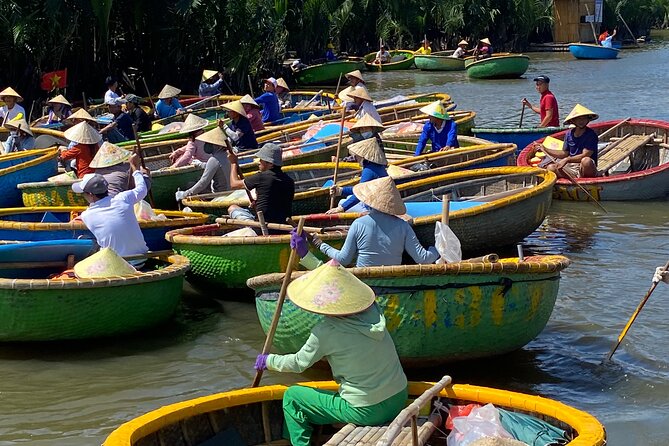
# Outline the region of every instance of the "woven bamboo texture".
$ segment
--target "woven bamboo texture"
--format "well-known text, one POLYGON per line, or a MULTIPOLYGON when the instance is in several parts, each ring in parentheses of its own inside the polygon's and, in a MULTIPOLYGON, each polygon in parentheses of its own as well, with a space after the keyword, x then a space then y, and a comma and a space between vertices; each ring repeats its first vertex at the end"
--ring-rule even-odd
MULTIPOLYGON (((527 257, 522 263, 515 259, 507 259, 494 263, 464 263, 441 265, 424 265, 354 268, 349 270, 374 289, 387 321, 387 326, 403 363, 408 366, 425 366, 439 363, 491 356, 518 349, 533 339, 542 331, 550 316, 557 296, 560 272, 569 265, 569 260, 562 256, 527 257)), ((305 342, 313 326, 321 320, 322 316, 307 312, 286 300, 274 340, 276 352, 289 353, 297 351, 305 342)), ((256 291, 256 307, 262 327, 267 330, 274 311, 282 278, 281 273, 252 278, 247 284, 256 291)))
POLYGON ((157 171, 151 173, 152 183, 152 190, 155 206, 164 209, 174 209, 177 204, 175 198, 175 192, 180 189, 186 190, 196 183, 204 172, 202 168, 191 165, 180 167, 157 171))
POLYGON ((0 279, 0 341, 44 341, 92 338, 122 334, 153 326, 166 320, 173 314, 180 300, 184 275, 190 266, 188 260, 181 256, 172 256, 164 268, 135 275, 102 279, 74 279, 70 280, 36 279, 0 279))
POLYGON ((43 181, 57 172, 57 161, 58 151, 55 149, 39 149, 19 152, 0 156, 0 207, 11 207, 21 204, 21 192, 17 189, 16 185, 20 183, 29 182, 43 181))
MULTIPOLYGON (((176 252, 187 257, 191 262, 191 270, 187 278, 191 282, 197 285, 209 287, 241 289, 246 287, 246 281, 253 276, 274 272, 285 271, 290 254, 290 234, 249 237, 222 237, 222 235, 241 226, 213 224, 199 227, 186 228, 168 232, 165 236, 176 252)), ((330 234, 323 234, 322 239, 340 248, 345 235, 342 231, 330 234)), ((312 252, 322 259, 327 260, 320 252, 312 248, 312 252)))

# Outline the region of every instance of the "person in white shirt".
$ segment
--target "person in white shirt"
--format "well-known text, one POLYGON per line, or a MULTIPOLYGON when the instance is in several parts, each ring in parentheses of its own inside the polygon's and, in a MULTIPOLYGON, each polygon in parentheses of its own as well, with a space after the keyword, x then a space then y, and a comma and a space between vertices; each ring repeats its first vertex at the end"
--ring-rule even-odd
POLYGON ((388 50, 388 49, 385 45, 381 45, 380 49, 376 54, 375 61, 374 59, 373 64, 380 64, 389 63, 391 60, 391 55, 388 50))
POLYGON ((108 193, 108 183, 101 174, 85 174, 81 182, 73 183, 72 190, 76 193, 81 193, 90 204, 88 208, 78 217, 94 235, 98 244, 102 248, 110 248, 123 257, 148 253, 148 249, 134 212, 134 205, 142 200, 147 194, 147 188, 140 167, 140 160, 138 155, 134 154, 130 159, 130 164, 135 185, 134 189, 122 192, 112 197, 108 193))
POLYGON ((614 37, 615 37, 617 33, 617 29, 613 29, 615 30, 607 37, 601 41, 601 45, 604 47, 608 48, 612 48, 612 41, 614 37))
POLYGON ((105 93, 104 98, 104 104, 108 104, 112 103, 114 99, 118 99, 122 97, 117 93, 118 89, 119 91, 118 82, 113 76, 108 76, 105 81, 105 83, 108 89, 105 93))
POLYGON ((359 70, 355 70, 350 72, 345 75, 350 85, 339 93, 338 97, 342 102, 347 111, 352 110, 357 110, 357 107, 353 101, 354 100, 347 95, 356 89, 363 89, 367 94, 368 92, 362 74, 359 70))
POLYGON ((382 122, 382 119, 378 112, 373 104, 372 99, 367 92, 363 89, 356 89, 353 91, 348 93, 348 95, 354 102, 356 106, 357 111, 354 117, 359 120, 367 114, 378 122, 382 122))
POLYGON ((4 106, 0 107, 0 125, 3 126, 8 121, 15 119, 25 119, 27 122, 27 118, 25 115, 25 109, 20 105, 18 103, 23 101, 23 99, 12 87, 8 87, 1 92, 0 93, 0 101, 5 102, 4 106))
POLYGON ((450 57, 455 58, 461 59, 466 57, 467 53, 468 42, 465 40, 461 40, 458 45, 458 46, 450 57))

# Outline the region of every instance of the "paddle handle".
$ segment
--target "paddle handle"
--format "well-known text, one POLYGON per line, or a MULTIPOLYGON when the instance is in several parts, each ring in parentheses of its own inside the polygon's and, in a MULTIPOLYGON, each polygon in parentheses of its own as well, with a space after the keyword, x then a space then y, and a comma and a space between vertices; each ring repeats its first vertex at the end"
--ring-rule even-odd
MULTIPOLYGON (((285 299, 287 288, 290 282, 292 273, 297 257, 297 253, 295 249, 291 249, 290 257, 288 262, 277 302, 277 304, 265 342, 263 346, 262 353, 264 355, 268 354, 272 345, 273 341, 281 314, 283 305, 285 299)), ((251 387, 258 387, 263 374, 263 370, 257 370, 254 380, 251 387)), ((297 234, 301 236, 306 219, 304 216, 299 219, 297 230, 297 234)))
POLYGON ((269 234, 267 224, 265 220, 263 211, 258 210, 257 212, 258 220, 260 224, 261 232, 263 236, 268 236, 269 234))
MULTIPOLYGON (((590 198, 592 202, 600 208, 606 213, 608 212, 598 200, 594 198, 592 194, 579 183, 576 180, 571 174, 564 169, 560 168, 561 172, 566 176, 568 180, 578 187, 590 198)), ((557 164, 557 160, 545 150, 543 151, 546 155, 552 162, 557 164)))
MULTIPOLYGON (((146 170, 146 167, 143 153, 142 151, 138 133, 137 130, 137 122, 132 124, 133 133, 135 140, 136 145, 135 146, 135 151, 139 157, 142 168, 146 170)), ((152 188, 148 188, 148 194, 149 200, 152 208, 155 208, 155 205, 152 188)))
MULTIPOLYGON (((653 282, 646 294, 643 298, 630 318, 618 337, 616 342, 610 351, 607 356, 607 360, 610 360, 629 330, 631 326, 657 286, 659 282, 653 282)), ((663 266, 663 271, 669 270, 669 261, 663 266)))
POLYGON ((522 106, 520 119, 518 128, 522 128, 524 117, 525 110, 526 106, 527 105, 523 102, 522 106))
POLYGON ((448 226, 449 224, 450 199, 449 195, 446 194, 442 196, 442 208, 441 221, 443 225, 448 226))
MULTIPOLYGON (((149 89, 144 76, 142 76, 142 78, 143 84, 147 93, 149 102, 150 102, 151 106, 155 113, 155 104, 153 100, 149 89)), ((84 103, 84 108, 85 110, 86 106, 84 103)))
MULTIPOLYGON (((249 202, 250 207, 255 208, 255 201, 252 196, 250 190, 244 186, 249 202)), ((235 162, 236 171, 238 178, 243 181, 244 177, 243 173, 238 161, 235 162)), ((226 145, 227 149, 231 154, 236 155, 232 146, 229 139, 226 135, 226 145)))
MULTIPOLYGON (((344 129, 344 124, 346 116, 346 108, 342 106, 342 111, 340 123, 340 128, 339 132, 336 152, 335 165, 333 176, 333 182, 336 186, 338 179, 338 173, 339 169, 341 148, 344 129)), ((334 208, 336 197, 333 193, 330 198, 330 209, 334 208)))

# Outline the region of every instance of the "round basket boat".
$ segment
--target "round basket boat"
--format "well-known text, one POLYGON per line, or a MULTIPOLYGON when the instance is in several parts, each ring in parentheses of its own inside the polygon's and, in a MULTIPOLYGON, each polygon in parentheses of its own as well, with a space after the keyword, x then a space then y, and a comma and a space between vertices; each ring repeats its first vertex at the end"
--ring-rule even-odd
POLYGON ((0 279, 0 341, 47 341, 92 338, 124 334, 159 324, 172 316, 180 300, 184 276, 189 267, 188 259, 176 255, 168 258, 166 262, 151 259, 147 264, 157 269, 126 276, 97 279, 0 279))
POLYGON ((57 174, 57 165, 58 149, 39 149, 12 153, 5 155, 0 155, 0 207, 9 207, 16 206, 21 204, 21 192, 16 185, 20 183, 44 181, 51 176, 57 174))

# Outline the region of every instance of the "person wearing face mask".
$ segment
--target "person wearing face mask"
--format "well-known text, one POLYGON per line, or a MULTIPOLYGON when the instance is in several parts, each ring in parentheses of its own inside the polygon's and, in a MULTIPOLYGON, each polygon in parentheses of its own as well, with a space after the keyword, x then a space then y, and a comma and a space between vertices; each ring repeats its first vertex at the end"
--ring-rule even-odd
POLYGON ((379 135, 385 128, 382 124, 370 115, 365 115, 351 127, 349 135, 354 142, 357 142, 374 137, 379 137, 379 135))
POLYGON ((577 104, 564 121, 564 125, 574 125, 574 127, 568 130, 565 136, 563 150, 557 150, 546 148, 542 148, 545 152, 557 159, 556 163, 552 162, 545 167, 553 172, 560 178, 568 177, 563 170, 568 169, 569 171, 578 169, 578 175, 581 177, 595 177, 598 175, 597 166, 598 144, 598 134, 593 130, 587 126, 590 121, 598 119, 598 115, 580 104, 577 104))
POLYGON ((440 101, 436 101, 420 109, 421 112, 427 114, 429 118, 424 125, 415 150, 414 156, 419 156, 425 148, 428 141, 431 141, 432 145, 431 152, 437 152, 459 147, 457 136, 457 123, 453 121, 440 101))

